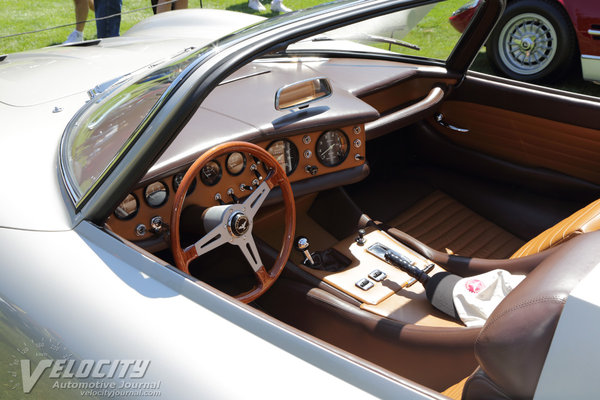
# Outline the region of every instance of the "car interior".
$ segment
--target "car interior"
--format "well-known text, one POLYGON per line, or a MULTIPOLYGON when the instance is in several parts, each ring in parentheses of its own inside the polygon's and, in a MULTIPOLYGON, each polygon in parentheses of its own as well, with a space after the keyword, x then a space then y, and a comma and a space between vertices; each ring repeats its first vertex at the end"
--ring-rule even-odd
MULTIPOLYGON (((575 285, 600 259, 593 251, 594 233, 600 223, 600 180, 598 104, 583 97, 567 96, 470 72, 464 79, 436 66, 358 58, 293 58, 264 57, 248 64, 223 81, 203 103, 172 144, 106 221, 104 226, 122 240, 147 251, 171 265, 178 265, 172 250, 172 216, 178 192, 187 193, 177 221, 181 249, 187 249, 216 226, 206 222, 213 208, 235 204, 254 207, 246 200, 268 181, 275 166, 259 154, 240 147, 225 147, 213 158, 202 160, 193 176, 185 176, 198 156, 216 144, 242 141, 254 143, 274 157, 292 186, 293 198, 286 197, 285 188, 273 189, 251 221, 228 222, 229 231, 252 235, 259 253, 258 264, 282 264, 282 271, 261 295, 247 300, 252 307, 334 348, 341 349, 372 365, 441 392, 461 382, 458 398, 532 398, 564 299, 575 285), (430 276, 444 270, 464 278, 497 269, 528 276, 506 299, 483 328, 473 328, 433 307, 422 284, 382 256, 380 249, 392 249, 430 276), (508 337, 536 346, 526 357, 508 337), (541 331, 514 321, 540 321, 541 331), (288 233, 291 211, 295 214, 293 238, 288 233), (253 93, 252 104, 235 93, 253 93), (284 253, 293 246, 288 258, 284 253)), ((247 267, 252 253, 226 243, 189 262, 190 275, 231 296, 241 296, 257 285, 256 269, 247 267)))

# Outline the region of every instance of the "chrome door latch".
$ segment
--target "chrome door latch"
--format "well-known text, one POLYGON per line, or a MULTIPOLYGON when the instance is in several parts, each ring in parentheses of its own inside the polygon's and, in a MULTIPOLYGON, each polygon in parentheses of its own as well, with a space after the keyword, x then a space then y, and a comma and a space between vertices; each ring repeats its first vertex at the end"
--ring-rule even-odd
POLYGON ((441 113, 436 113, 434 116, 435 120, 438 124, 455 132, 465 134, 469 132, 469 130, 464 128, 460 128, 450 124, 444 121, 444 115, 441 113))

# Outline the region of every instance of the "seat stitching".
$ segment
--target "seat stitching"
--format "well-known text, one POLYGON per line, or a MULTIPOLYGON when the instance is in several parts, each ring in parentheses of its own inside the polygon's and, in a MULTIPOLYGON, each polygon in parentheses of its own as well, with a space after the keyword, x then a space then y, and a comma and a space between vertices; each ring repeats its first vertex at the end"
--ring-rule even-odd
POLYGON ((566 297, 560 296, 542 296, 544 297, 535 298, 527 301, 523 303, 520 303, 504 311, 498 315, 494 316, 494 318, 488 319, 477 338, 475 343, 479 343, 481 338, 485 333, 488 330, 500 319, 508 313, 540 303, 547 302, 555 303, 559 303, 566 304, 566 297))

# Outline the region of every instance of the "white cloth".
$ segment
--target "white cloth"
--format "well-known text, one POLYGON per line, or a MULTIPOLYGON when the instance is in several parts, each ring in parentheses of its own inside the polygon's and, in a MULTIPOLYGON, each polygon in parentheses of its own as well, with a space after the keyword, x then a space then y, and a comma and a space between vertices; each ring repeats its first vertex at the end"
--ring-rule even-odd
POLYGON ((504 270, 497 269, 480 275, 464 278, 458 281, 453 290, 453 301, 458 314, 463 322, 469 327, 480 327, 484 325, 488 317, 509 292, 513 290, 525 277, 524 275, 513 275, 504 270))

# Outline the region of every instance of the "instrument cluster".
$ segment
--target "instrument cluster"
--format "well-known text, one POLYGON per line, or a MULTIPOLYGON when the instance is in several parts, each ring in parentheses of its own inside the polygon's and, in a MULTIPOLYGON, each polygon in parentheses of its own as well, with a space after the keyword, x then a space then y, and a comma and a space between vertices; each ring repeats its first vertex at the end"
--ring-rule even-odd
MULTIPOLYGON (((361 165, 365 160, 364 125, 357 125, 348 127, 292 136, 275 140, 257 143, 271 154, 283 168, 291 182, 297 181, 361 165)), ((137 241, 155 238, 167 231, 175 193, 185 174, 184 170, 137 188, 123 200, 108 219, 106 223, 110 229, 129 240, 137 241)), ((185 206, 194 205, 204 208, 216 205, 237 202, 251 193, 268 173, 263 163, 251 155, 240 152, 232 152, 209 161, 194 180, 187 192, 185 206)))

